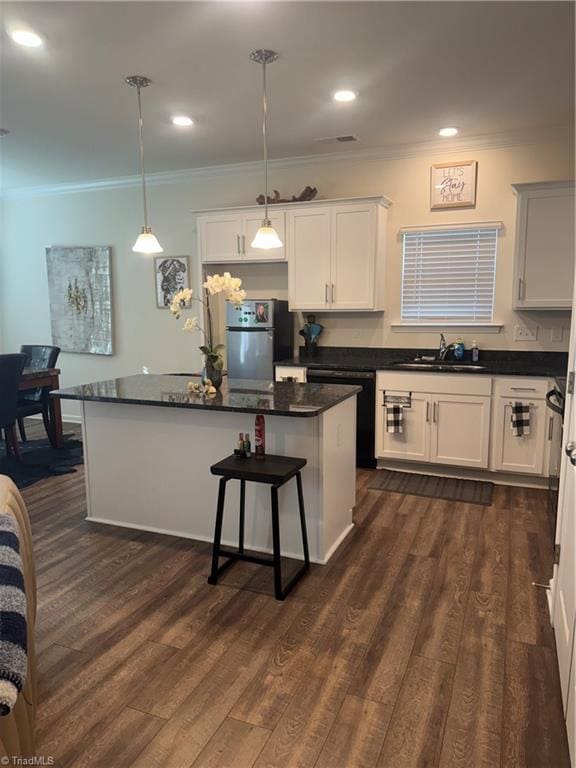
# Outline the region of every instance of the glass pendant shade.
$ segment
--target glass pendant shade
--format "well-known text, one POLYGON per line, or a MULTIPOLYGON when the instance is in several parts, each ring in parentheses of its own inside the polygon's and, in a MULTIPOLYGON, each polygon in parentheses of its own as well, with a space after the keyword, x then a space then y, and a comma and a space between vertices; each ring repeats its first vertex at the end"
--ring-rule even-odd
POLYGON ((271 225, 269 221, 264 221, 262 226, 258 230, 251 244, 251 248, 267 250, 281 247, 284 246, 276 231, 271 225))
POLYGON ((133 252, 147 254, 162 253, 164 250, 149 227, 143 227, 141 233, 137 239, 132 249, 133 252))

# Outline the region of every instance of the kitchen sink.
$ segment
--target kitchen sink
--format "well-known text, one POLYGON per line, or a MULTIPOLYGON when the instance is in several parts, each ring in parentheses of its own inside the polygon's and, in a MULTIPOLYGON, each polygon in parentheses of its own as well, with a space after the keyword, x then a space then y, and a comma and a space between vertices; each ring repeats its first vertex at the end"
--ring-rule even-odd
POLYGON ((394 368, 412 370, 423 370, 449 372, 462 372, 466 371, 477 372, 485 370, 485 366, 481 365, 464 363, 460 364, 456 363, 448 363, 440 361, 420 361, 416 362, 402 362, 394 364, 394 368))

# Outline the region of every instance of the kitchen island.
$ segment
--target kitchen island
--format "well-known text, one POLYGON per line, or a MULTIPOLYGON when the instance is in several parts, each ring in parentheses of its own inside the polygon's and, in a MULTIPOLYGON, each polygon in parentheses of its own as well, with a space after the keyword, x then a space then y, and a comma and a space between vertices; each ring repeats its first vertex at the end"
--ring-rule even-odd
MULTIPOLYGON (((233 452, 240 432, 254 432, 254 414, 266 415, 266 452, 305 458, 308 462, 302 473, 311 560, 325 564, 352 528, 352 510, 355 504, 356 474, 355 464, 356 396, 360 388, 353 386, 227 380, 213 397, 188 392, 188 383, 199 379, 175 375, 137 375, 57 390, 52 397, 81 401, 88 520, 212 542, 218 481, 210 472, 210 466, 233 452)), ((272 540, 269 489, 247 483, 245 548, 268 552, 272 551, 272 540)), ((296 488, 293 482, 279 489, 282 554, 288 557, 302 558, 296 488)), ((227 497, 222 543, 233 546, 237 544, 239 496, 239 483, 231 483, 227 497)))

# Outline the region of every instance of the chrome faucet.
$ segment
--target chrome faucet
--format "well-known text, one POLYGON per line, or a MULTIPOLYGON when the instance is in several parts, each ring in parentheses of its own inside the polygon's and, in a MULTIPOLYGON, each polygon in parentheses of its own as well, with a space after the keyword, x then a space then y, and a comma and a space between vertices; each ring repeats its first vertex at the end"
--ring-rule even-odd
POLYGON ((442 332, 440 335, 440 343, 438 353, 438 359, 443 361, 446 359, 447 353, 455 349, 455 345, 451 343, 447 345, 445 337, 442 332))

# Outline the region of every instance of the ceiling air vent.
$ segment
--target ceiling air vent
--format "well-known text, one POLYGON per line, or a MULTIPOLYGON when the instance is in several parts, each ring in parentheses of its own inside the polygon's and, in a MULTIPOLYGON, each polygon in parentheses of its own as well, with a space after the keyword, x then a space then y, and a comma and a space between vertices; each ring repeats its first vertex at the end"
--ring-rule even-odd
POLYGON ((325 144, 347 143, 351 143, 360 141, 359 136, 352 134, 348 135, 339 136, 331 137, 326 137, 314 139, 315 142, 325 144))

